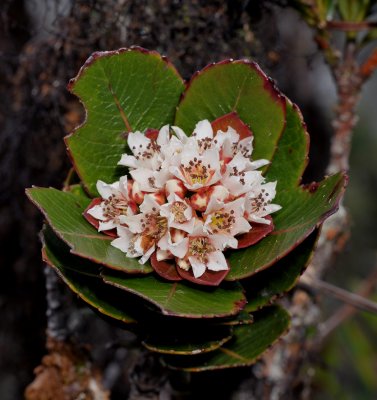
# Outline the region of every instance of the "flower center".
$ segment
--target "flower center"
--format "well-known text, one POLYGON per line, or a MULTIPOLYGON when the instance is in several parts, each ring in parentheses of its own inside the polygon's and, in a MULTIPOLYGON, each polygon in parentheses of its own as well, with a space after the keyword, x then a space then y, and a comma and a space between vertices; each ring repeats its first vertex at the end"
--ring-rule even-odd
POLYGON ((188 207, 185 203, 177 201, 172 203, 171 208, 170 210, 174 217, 174 222, 178 223, 182 223, 187 222, 187 219, 184 214, 185 211, 188 207))
POLYGON ((271 199, 268 199, 269 195, 269 193, 266 193, 265 189, 262 189, 260 194, 254 199, 252 199, 251 206, 252 206, 252 210, 251 212, 255 213, 261 211, 265 211, 265 207, 269 204, 271 203, 271 199))
POLYGON ((139 160, 152 159, 155 154, 160 152, 161 148, 161 146, 157 144, 156 140, 151 139, 147 146, 143 147, 144 146, 140 144, 138 150, 135 145, 132 148, 133 151, 136 159, 139 160))
POLYGON ((214 173, 214 171, 210 169, 210 164, 204 165, 202 160, 198 160, 195 156, 194 160, 191 160, 187 166, 182 167, 183 174, 190 185, 199 184, 204 185, 210 180, 214 173))
POLYGON ((217 233, 222 232, 230 233, 234 223, 235 223, 234 210, 230 210, 230 212, 218 211, 211 215, 211 221, 210 225, 213 233, 217 233))
POLYGON ((189 256, 192 256, 198 258, 201 262, 206 263, 208 262, 208 253, 215 251, 215 249, 208 239, 208 237, 195 237, 190 239, 188 252, 189 256))
POLYGON ((112 195, 109 198, 104 201, 103 210, 104 217, 108 220, 110 220, 115 219, 121 215, 127 215, 128 213, 129 204, 127 199, 122 196, 118 196, 112 195))
POLYGON ((147 237, 155 241, 157 241, 164 236, 167 230, 168 223, 167 222, 167 218, 159 215, 155 213, 147 213, 141 220, 141 224, 143 229, 142 236, 147 237))

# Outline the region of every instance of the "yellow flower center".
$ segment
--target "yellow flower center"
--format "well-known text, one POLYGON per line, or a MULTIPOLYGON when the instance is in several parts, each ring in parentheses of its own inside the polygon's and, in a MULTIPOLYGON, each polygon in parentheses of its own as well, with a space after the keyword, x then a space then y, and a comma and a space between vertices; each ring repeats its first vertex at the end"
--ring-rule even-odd
POLYGON ((202 186, 208 183, 213 176, 214 172, 211 168, 210 164, 204 165, 203 160, 198 160, 195 156, 194 160, 191 160, 187 166, 182 166, 182 172, 186 179, 189 184, 192 185, 198 184, 202 186))
POLYGON ((211 217, 211 221, 210 225, 213 233, 217 233, 221 232, 226 233, 230 233, 234 223, 235 223, 234 210, 230 210, 229 212, 219 211, 213 213, 211 217))

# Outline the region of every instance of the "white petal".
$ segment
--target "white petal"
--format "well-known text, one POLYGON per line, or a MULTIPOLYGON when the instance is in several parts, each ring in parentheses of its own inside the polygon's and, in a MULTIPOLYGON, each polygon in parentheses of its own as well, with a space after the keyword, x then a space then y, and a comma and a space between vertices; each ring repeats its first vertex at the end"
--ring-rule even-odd
POLYGON ((176 166, 170 166, 169 169, 170 172, 179 179, 184 182, 186 181, 186 180, 182 173, 180 168, 176 166))
POLYGON ((187 136, 182 129, 176 126, 172 126, 171 128, 172 128, 176 135, 179 140, 183 143, 185 143, 187 140, 187 136))
POLYGON ((166 250, 157 249, 156 251, 156 255, 157 261, 160 261, 173 258, 172 254, 168 251, 166 250))
POLYGON ((98 180, 96 186, 97 190, 102 198, 107 199, 114 193, 114 190, 112 186, 100 180, 98 180))
POLYGON ((127 216, 123 217, 125 218, 123 219, 128 226, 130 231, 134 233, 140 233, 144 231, 144 229, 142 226, 142 221, 141 221, 144 217, 144 215, 142 214, 136 214, 138 215, 127 216))
POLYGON ((227 130, 225 132, 221 130, 217 131, 215 138, 217 140, 218 144, 222 145, 225 141, 227 141, 231 144, 237 143, 239 140, 239 135, 233 128, 229 126, 227 130))
POLYGON ((121 157, 120 162, 119 160, 118 165, 121 165, 133 168, 137 168, 138 166, 138 160, 133 156, 127 154, 123 154, 121 157))
POLYGON ((140 206, 140 211, 143 213, 157 213, 160 209, 160 204, 154 199, 152 195, 145 195, 143 203, 140 206))
POLYGON ((125 237, 119 237, 112 241, 111 244, 112 246, 120 250, 125 253, 127 253, 129 248, 130 241, 125 237))
POLYGON ((213 132, 212 127, 209 121, 207 120, 202 120, 196 124, 194 131, 195 134, 196 132, 196 138, 200 140, 201 139, 209 137, 209 138, 213 138, 213 132))
POLYGON ((130 173, 132 177, 139 185, 141 191, 153 192, 158 191, 159 188, 157 187, 152 186, 149 181, 151 179, 156 180, 153 171, 149 169, 145 168, 139 168, 134 170, 130 171, 130 173))
POLYGON ((86 212, 95 218, 96 219, 101 220, 105 220, 105 218, 103 212, 103 207, 100 205, 95 205, 95 206, 91 208, 86 212))
POLYGON ((156 141, 158 145, 162 146, 166 146, 169 142, 170 132, 169 125, 164 125, 160 130, 156 141))
POLYGON ((179 242, 170 244, 168 248, 169 251, 175 256, 179 258, 184 258, 188 250, 188 246, 189 240, 188 238, 185 238, 179 242))
POLYGON ((204 227, 203 222, 200 220, 196 218, 195 219, 195 223, 193 231, 190 236, 202 236, 202 235, 206 236, 206 234, 203 229, 204 227))
POLYGON ((222 175, 220 171, 220 168, 218 168, 215 172, 211 179, 210 180, 205 186, 208 186, 213 185, 219 181, 222 177, 222 175))
POLYGON ((197 278, 201 276, 205 272, 206 268, 205 264, 201 262, 195 257, 189 257, 189 261, 192 267, 194 277, 197 278))
POLYGON ((230 235, 220 234, 211 234, 210 236, 211 242, 214 246, 216 249, 221 251, 228 247, 233 248, 237 248, 238 244, 238 243, 237 239, 230 235))
POLYGON ((271 223, 271 221, 267 219, 260 217, 255 214, 250 214, 248 220, 249 218, 249 221, 258 223, 263 224, 270 225, 271 223))
POLYGON ((115 220, 110 220, 106 222, 99 222, 99 224, 98 231, 100 232, 106 230, 110 230, 116 228, 117 225, 116 224, 114 221, 115 220))
POLYGON ((214 213, 214 212, 223 208, 224 204, 221 200, 220 202, 216 197, 211 196, 204 214, 207 215, 214 213))
POLYGON ((154 245, 150 247, 139 260, 140 265, 141 264, 144 264, 150 257, 155 250, 155 245, 154 245))
POLYGON ((250 166, 249 169, 253 170, 258 169, 270 163, 271 162, 265 159, 261 159, 259 160, 258 160, 250 162, 250 166))
POLYGON ((128 190, 128 186, 127 182, 128 180, 127 176, 122 176, 119 180, 119 190, 122 194, 127 200, 129 199, 128 190))
POLYGON ((244 217, 240 217, 236 218, 235 222, 231 230, 232 237, 233 236, 235 236, 239 234, 246 233, 250 231, 252 227, 244 217))
POLYGON ((219 184, 214 186, 211 189, 213 190, 211 194, 211 197, 215 197, 216 198, 220 201, 224 201, 228 198, 230 193, 229 192, 227 188, 224 186, 219 184))
POLYGON ((228 270, 229 268, 226 260, 224 254, 220 251, 215 251, 217 252, 212 252, 208 255, 208 259, 207 268, 210 270, 215 271, 228 270))
POLYGON ((265 207, 266 208, 266 212, 269 214, 273 213, 280 210, 282 207, 280 205, 274 204, 270 204, 265 207))
POLYGON ((236 167, 240 173, 241 172, 244 171, 250 164, 250 160, 242 155, 239 151, 227 165, 227 170, 229 171, 233 170, 233 167, 236 167))
POLYGON ((201 158, 202 159, 204 164, 210 164, 210 168, 214 170, 216 170, 220 168, 219 155, 219 153, 217 149, 207 149, 209 150, 205 150, 202 155, 201 158))
POLYGON ((194 227, 195 223, 195 219, 193 218, 188 221, 184 223, 180 223, 174 222, 174 220, 171 222, 169 224, 170 227, 182 230, 190 234, 193 232, 194 227))
POLYGON ((130 132, 127 139, 128 145, 134 155, 138 154, 138 152, 142 149, 146 148, 150 142, 150 139, 145 136, 145 135, 138 131, 134 132, 130 132))
POLYGON ((224 211, 229 211, 233 210, 234 212, 234 216, 236 217, 241 216, 244 214, 245 208, 245 197, 241 197, 231 202, 224 204, 225 205, 223 207, 224 211))

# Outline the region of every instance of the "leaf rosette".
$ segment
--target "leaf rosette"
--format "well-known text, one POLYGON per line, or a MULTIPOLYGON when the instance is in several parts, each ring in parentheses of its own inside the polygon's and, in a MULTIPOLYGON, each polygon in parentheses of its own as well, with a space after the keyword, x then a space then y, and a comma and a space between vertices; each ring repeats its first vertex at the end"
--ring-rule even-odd
POLYGON ((336 210, 346 184, 346 176, 341 172, 309 186, 299 185, 308 160, 309 138, 299 110, 275 86, 256 64, 247 60, 231 60, 209 65, 185 83, 171 63, 157 53, 138 48, 130 48, 112 52, 94 53, 69 85, 71 92, 78 96, 86 109, 86 120, 65 140, 75 171, 62 190, 39 188, 28 189, 27 194, 45 215, 46 223, 43 233, 43 258, 82 299, 107 318, 125 323, 127 328, 139 332, 142 346, 161 355, 163 362, 171 368, 197 371, 250 365, 289 328, 289 314, 272 302, 292 288, 310 260, 321 223, 336 210))

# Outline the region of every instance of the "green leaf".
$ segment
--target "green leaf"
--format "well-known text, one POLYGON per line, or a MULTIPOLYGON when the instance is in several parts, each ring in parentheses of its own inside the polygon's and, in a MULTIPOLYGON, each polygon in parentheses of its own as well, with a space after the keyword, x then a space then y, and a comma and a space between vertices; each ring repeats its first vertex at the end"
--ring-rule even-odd
POLYGON ((158 332, 152 331, 150 336, 143 340, 142 345, 153 352, 165 354, 186 355, 194 355, 206 353, 216 350, 232 338, 232 328, 225 326, 218 326, 214 327, 206 326, 195 326, 194 324, 186 325, 185 330, 179 329, 175 329, 174 325, 168 326, 162 331, 158 332))
POLYGON ((64 192, 51 188, 33 188, 27 190, 27 194, 31 200, 43 213, 51 226, 60 238, 64 240, 70 247, 72 253, 77 255, 107 266, 111 268, 121 270, 128 273, 148 273, 152 271, 151 267, 145 264, 143 265, 139 264, 137 260, 127 258, 125 254, 111 245, 113 238, 97 232, 84 218, 82 214, 90 202, 90 199, 85 197, 82 193, 78 196, 69 192, 64 192))
POLYGON ((192 78, 178 107, 175 120, 175 125, 180 126, 189 136, 198 122, 204 119, 212 121, 221 116, 236 111, 243 122, 250 126, 255 138, 255 149, 253 155, 254 159, 262 158, 271 159, 275 151, 277 141, 285 125, 285 99, 277 90, 274 85, 260 69, 256 64, 246 60, 239 61, 226 61, 206 67, 192 78))
POLYGON ((81 259, 69 253, 69 249, 53 232, 48 226, 43 231, 43 247, 42 252, 44 261, 54 268, 58 274, 73 292, 78 294, 80 298, 100 312, 100 313, 117 320, 127 323, 135 323, 136 321, 132 315, 123 306, 130 303, 130 298, 122 292, 109 289, 98 276, 98 268, 89 261, 81 259))
POLYGON ((223 317, 237 314, 243 308, 246 300, 244 296, 242 286, 236 283, 232 284, 228 283, 215 288, 200 287, 187 283, 176 282, 172 283, 151 275, 140 277, 126 276, 115 271, 106 270, 102 274, 104 281, 109 284, 133 293, 141 297, 157 306, 163 314, 168 315, 190 318, 204 318, 223 317))
POLYGON ((283 190, 296 187, 301 183, 301 178, 308 163, 309 137, 300 111, 296 105, 287 100, 286 109, 286 126, 282 135, 279 140, 277 149, 270 164, 269 165, 265 174, 267 181, 277 181, 277 194, 273 202, 279 204, 279 193, 283 190))
POLYGON ((310 261, 318 236, 318 230, 316 230, 295 249, 282 259, 269 268, 256 274, 247 280, 242 282, 245 289, 248 302, 244 310, 248 312, 253 312, 274 301, 279 296, 291 290, 310 261))
POLYGON ((279 195, 279 204, 282 205, 282 209, 274 215, 275 230, 268 236, 258 243, 246 249, 232 251, 228 258, 231 268, 225 280, 235 280, 248 277, 270 266, 287 254, 299 244, 318 226, 330 215, 335 212, 345 187, 346 179, 342 173, 338 173, 325 179, 319 184, 306 189, 298 188, 295 190, 285 191, 281 191, 279 195))
POLYGON ((247 306, 247 304, 245 308, 245 309, 240 311, 237 315, 234 316, 229 318, 225 318, 220 321, 216 320, 215 324, 224 325, 230 325, 228 326, 239 325, 249 324, 253 323, 253 316, 247 312, 245 310, 247 306))
POLYGON ((164 125, 173 122, 175 110, 184 87, 184 83, 175 68, 165 59, 156 52, 150 52, 140 48, 134 48, 108 52, 99 52, 92 55, 81 69, 78 75, 70 84, 70 90, 80 98, 87 111, 85 123, 72 134, 65 139, 76 169, 84 184, 94 197, 97 193, 95 185, 99 179, 109 183, 116 181, 125 171, 117 166, 122 154, 126 152, 125 132, 155 128, 159 129, 164 125))
POLYGON ((255 318, 254 323, 250 325, 243 325, 234 327, 233 339, 217 350, 210 353, 196 356, 163 356, 164 363, 170 368, 195 372, 228 368, 252 365, 289 327, 289 316, 286 311, 277 306, 271 306, 264 309, 254 314, 255 318))

